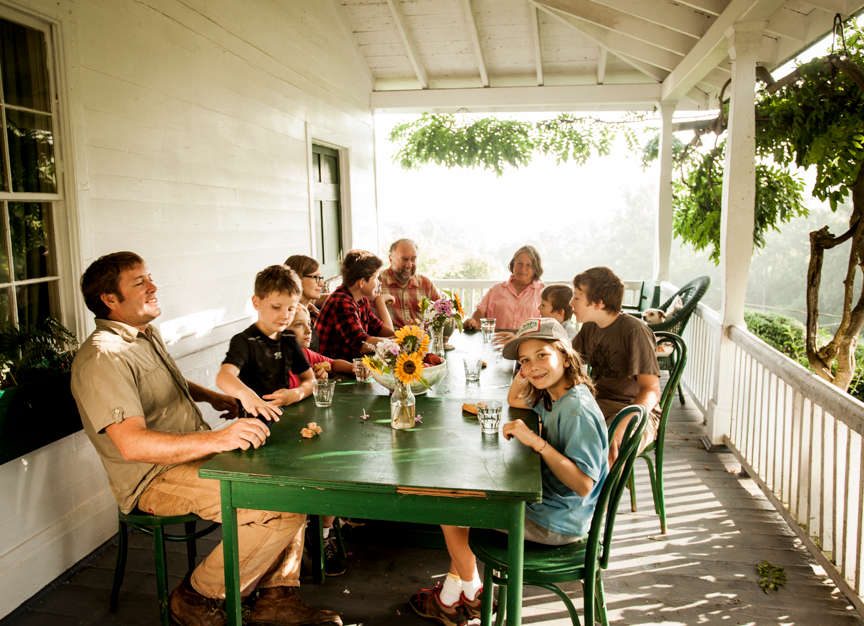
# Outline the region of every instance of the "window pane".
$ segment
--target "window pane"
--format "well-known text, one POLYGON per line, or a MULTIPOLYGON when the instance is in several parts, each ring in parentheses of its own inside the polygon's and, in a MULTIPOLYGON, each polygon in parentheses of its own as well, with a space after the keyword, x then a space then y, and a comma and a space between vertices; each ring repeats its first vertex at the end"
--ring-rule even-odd
MULTIPOLYGON (((2 220, 2 213, 0 213, 0 283, 7 283, 11 281, 11 273, 6 243, 6 237, 4 220, 2 220)), ((0 203, 0 211, 5 211, 7 205, 4 203, 0 203)), ((0 319, 0 324, 2 324, 2 319, 0 319)))
POLYGON ((46 50, 43 33, 39 31, 5 20, 0 20, 0 70, 2 74, 3 90, 6 103, 44 111, 50 111, 50 101, 47 68, 46 50))
POLYGON ((6 151, 5 148, 4 133, 0 132, 0 191, 8 191, 6 176, 5 159, 5 155, 6 151))
POLYGON ((56 191, 52 122, 51 117, 6 109, 7 125, 7 137, 9 145, 13 192, 39 192, 52 193, 56 191))
POLYGON ((35 324, 48 317, 52 314, 51 307, 51 298, 56 282, 20 286, 15 289, 17 301, 19 328, 33 328, 35 324))
POLYGON ((16 280, 45 277, 52 273, 53 261, 51 257, 53 251, 50 244, 50 206, 46 204, 34 203, 17 203, 9 202, 9 218, 12 246, 14 275, 16 280))
POLYGON ((0 289, 0 327, 2 327, 12 323, 9 288, 0 289))

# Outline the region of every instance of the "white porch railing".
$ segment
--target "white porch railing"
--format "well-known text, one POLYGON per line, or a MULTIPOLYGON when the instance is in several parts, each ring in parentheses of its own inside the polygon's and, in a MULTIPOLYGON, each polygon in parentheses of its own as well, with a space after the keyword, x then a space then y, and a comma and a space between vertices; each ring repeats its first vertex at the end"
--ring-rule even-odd
MULTIPOLYGON (((485 293, 490 287, 501 281, 497 280, 458 279, 434 279, 435 286, 441 289, 453 290, 461 299, 466 316, 471 316, 485 293)), ((643 281, 623 281, 625 285, 624 305, 638 306, 643 292, 643 281)), ((547 281, 546 284, 561 283, 571 285, 571 280, 547 281)))
MULTIPOLYGON (((864 616, 862 569, 862 532, 864 528, 864 404, 841 392, 768 345, 743 328, 731 327, 728 332, 735 347, 731 426, 725 442, 747 471, 843 592, 864 616)), ((713 394, 716 355, 720 334, 719 314, 700 304, 690 321, 684 335, 689 348, 684 380, 691 398, 704 412, 713 394)))

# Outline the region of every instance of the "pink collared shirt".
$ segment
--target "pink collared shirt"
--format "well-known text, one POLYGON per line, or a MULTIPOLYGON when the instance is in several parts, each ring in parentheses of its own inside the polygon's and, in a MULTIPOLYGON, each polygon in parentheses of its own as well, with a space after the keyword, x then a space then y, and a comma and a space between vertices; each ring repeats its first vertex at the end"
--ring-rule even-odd
POLYGON ((481 317, 496 318, 496 329, 505 329, 516 330, 527 319, 540 317, 539 306, 541 302, 541 294, 545 286, 541 280, 535 280, 520 292, 512 285, 512 277, 506 281, 493 286, 483 297, 477 308, 480 313, 481 317))

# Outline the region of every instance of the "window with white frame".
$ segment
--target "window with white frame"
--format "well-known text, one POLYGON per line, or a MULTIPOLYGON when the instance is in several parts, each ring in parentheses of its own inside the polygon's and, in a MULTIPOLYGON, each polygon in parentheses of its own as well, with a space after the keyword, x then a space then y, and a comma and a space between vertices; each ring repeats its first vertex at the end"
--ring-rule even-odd
POLYGON ((30 326, 50 315, 59 316, 59 283, 57 249, 53 223, 57 205, 62 199, 57 178, 56 135, 56 102, 53 90, 49 31, 37 23, 23 23, 0 13, 0 124, 3 129, 0 148, 0 264, 0 325, 13 324, 23 327, 30 326))

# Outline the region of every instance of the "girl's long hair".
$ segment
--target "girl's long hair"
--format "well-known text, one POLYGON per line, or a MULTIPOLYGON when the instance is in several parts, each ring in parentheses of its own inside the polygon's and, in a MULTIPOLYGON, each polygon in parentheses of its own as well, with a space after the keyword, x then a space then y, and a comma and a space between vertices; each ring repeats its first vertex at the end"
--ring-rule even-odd
MULTIPOLYGON (((567 382, 567 389, 583 383, 594 395, 594 386, 590 378, 584 371, 584 366, 581 358, 571 347, 560 340, 543 340, 550 344, 561 353, 564 361, 563 377, 567 382)), ((537 389, 529 383, 528 387, 527 402, 532 406, 542 399, 546 411, 552 410, 552 400, 547 389, 537 389)))

